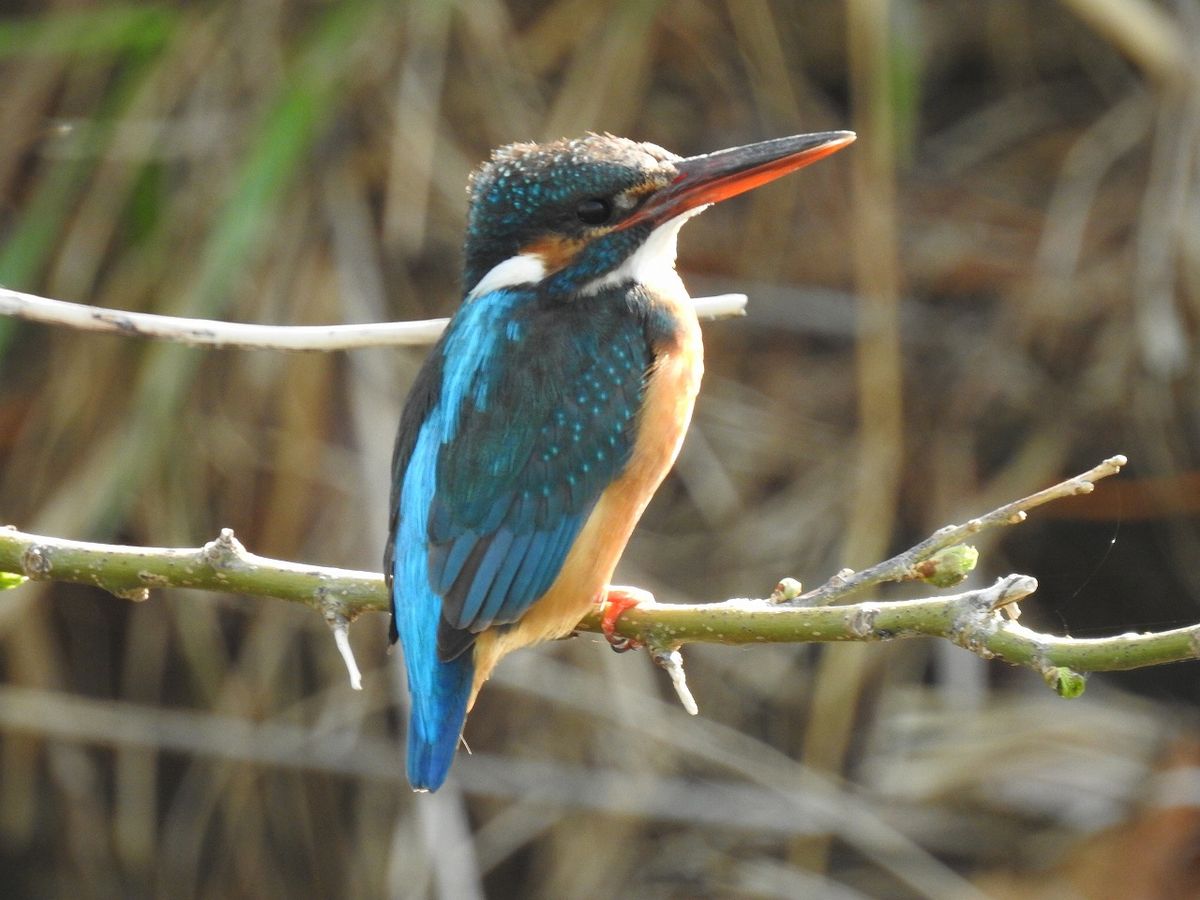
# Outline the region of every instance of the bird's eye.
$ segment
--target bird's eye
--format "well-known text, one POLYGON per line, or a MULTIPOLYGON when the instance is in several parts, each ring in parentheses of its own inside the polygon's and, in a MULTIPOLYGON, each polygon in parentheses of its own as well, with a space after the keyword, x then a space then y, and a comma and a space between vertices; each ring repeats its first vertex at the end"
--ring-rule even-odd
POLYGON ((608 200, 601 198, 591 198, 581 201, 578 205, 576 211, 578 217, 584 224, 595 226, 603 224, 608 221, 612 214, 612 205, 608 200))

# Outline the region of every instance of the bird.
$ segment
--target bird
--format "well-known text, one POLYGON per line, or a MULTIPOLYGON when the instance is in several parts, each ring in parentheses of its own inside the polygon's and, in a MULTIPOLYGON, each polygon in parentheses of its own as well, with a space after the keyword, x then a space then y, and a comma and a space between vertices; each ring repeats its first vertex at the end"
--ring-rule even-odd
POLYGON ((583 616, 601 603, 610 640, 615 615, 651 595, 608 584, 635 525, 679 453, 702 377, 703 353, 699 324, 676 266, 676 238, 685 221, 712 205, 808 165, 852 143, 853 132, 835 131, 778 138, 684 158, 651 143, 599 133, 542 143, 515 143, 497 149, 469 178, 462 303, 418 373, 402 410, 393 456, 389 535, 383 566, 391 597, 390 643, 401 643, 410 698, 405 769, 414 791, 434 791, 447 779, 470 707, 499 660, 514 649, 570 634, 583 616))

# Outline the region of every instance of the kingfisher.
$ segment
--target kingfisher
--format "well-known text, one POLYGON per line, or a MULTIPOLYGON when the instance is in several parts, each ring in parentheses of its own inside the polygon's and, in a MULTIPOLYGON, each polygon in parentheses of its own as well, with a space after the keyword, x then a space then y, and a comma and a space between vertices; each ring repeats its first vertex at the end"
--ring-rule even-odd
POLYGON ((401 641, 411 700, 407 736, 407 777, 414 791, 436 790, 447 777, 470 707, 500 658, 519 647, 568 635, 595 604, 604 604, 605 631, 612 640, 615 617, 649 593, 608 584, 636 523, 680 451, 703 371, 701 332, 686 289, 675 269, 677 235, 683 223, 707 207, 808 165, 853 142, 853 132, 837 131, 778 138, 684 159, 656 145, 604 134, 501 147, 470 176, 462 303, 414 381, 402 414, 394 451, 390 533, 383 564, 391 595, 390 642, 401 641))

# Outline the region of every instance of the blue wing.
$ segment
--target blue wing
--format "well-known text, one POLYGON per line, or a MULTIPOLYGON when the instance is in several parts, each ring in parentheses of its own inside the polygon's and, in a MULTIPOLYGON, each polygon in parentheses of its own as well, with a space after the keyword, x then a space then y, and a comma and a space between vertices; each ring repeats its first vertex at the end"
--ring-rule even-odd
POLYGON ((642 317, 631 303, 612 292, 554 307, 534 293, 506 289, 466 301, 426 363, 406 403, 394 455, 391 532, 384 563, 392 594, 391 638, 402 642, 412 702, 408 735, 408 776, 414 788, 437 788, 446 777, 464 720, 474 672, 473 655, 466 652, 479 632, 493 624, 513 622, 552 584, 592 507, 629 459, 650 354, 642 317))
POLYGON ((504 308, 502 324, 494 321, 485 336, 470 318, 446 340, 443 403, 453 410, 437 460, 436 489, 428 512, 429 574, 432 590, 443 599, 438 639, 440 657, 453 659, 471 645, 475 634, 494 624, 514 622, 551 586, 594 504, 627 463, 635 436, 635 420, 650 359, 642 321, 632 308, 610 294, 552 306, 531 293, 478 298, 504 308))

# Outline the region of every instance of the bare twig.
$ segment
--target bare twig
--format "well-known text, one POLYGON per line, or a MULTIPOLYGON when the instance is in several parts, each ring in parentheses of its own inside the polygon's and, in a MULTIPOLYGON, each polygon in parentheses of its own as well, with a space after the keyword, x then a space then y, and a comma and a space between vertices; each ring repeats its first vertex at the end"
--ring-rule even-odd
POLYGON ((677 696, 686 711, 691 715, 697 715, 699 711, 698 706, 687 684, 686 675, 683 665, 681 654, 678 649, 661 649, 651 651, 654 662, 668 673, 677 696))
POLYGON ((336 645, 347 669, 348 675, 352 689, 358 691, 362 691, 362 677, 350 644, 348 634, 349 621, 342 615, 335 614, 331 619, 327 617, 327 621, 331 628, 336 645))
POLYGON ((918 564, 929 559, 940 551, 958 544, 988 528, 1016 524, 1024 522, 1028 510, 1065 497, 1089 493, 1094 489, 1095 482, 1118 473, 1128 462, 1124 455, 1115 455, 1090 470, 1023 498, 1004 505, 986 514, 957 525, 946 526, 915 546, 892 558, 860 571, 842 570, 820 587, 785 601, 791 606, 819 606, 834 603, 851 594, 882 583, 911 580, 918 564))
MULTIPOLYGON (((249 349, 324 351, 386 346, 420 346, 434 343, 449 321, 444 318, 404 322, 317 326, 287 326, 247 324, 178 317, 102 308, 41 297, 0 287, 0 314, 31 321, 89 331, 168 340, 195 346, 237 347, 249 349)), ((692 299, 697 315, 706 320, 743 315, 747 300, 746 295, 734 293, 692 299)))

